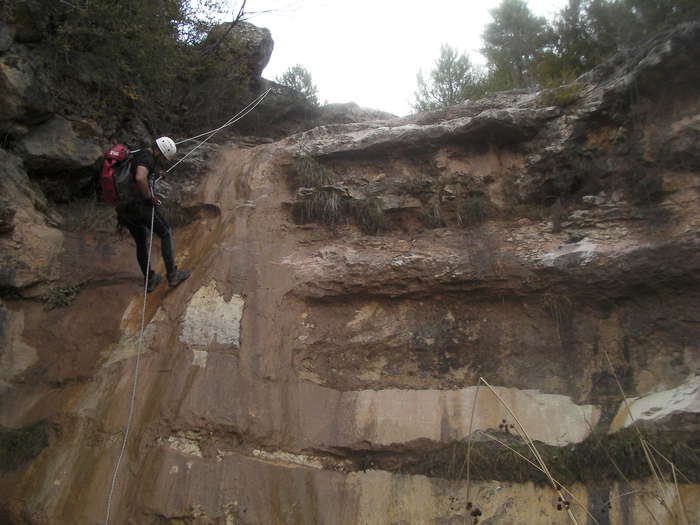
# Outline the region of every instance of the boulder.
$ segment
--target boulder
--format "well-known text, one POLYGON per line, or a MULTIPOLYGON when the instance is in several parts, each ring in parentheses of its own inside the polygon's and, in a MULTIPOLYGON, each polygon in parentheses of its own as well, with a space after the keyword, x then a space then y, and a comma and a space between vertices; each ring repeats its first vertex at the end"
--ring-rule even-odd
POLYGON ((3 197, 0 203, 0 276, 0 288, 22 288, 49 280, 55 276, 58 270, 55 263, 63 245, 63 236, 61 232, 50 225, 44 212, 47 208, 47 203, 41 192, 30 180, 24 170, 21 159, 5 150, 0 149, 0 193, 3 197))
POLYGON ((102 148, 98 144, 99 137, 97 128, 95 124, 85 120, 71 121, 59 115, 56 115, 47 122, 35 128, 18 143, 18 150, 23 155, 28 171, 49 175, 58 174, 62 172, 93 167, 103 154, 102 148))
POLYGON ((37 73, 30 59, 22 54, 9 54, 0 57, 0 131, 7 132, 17 135, 17 123, 26 124, 32 124, 39 123, 47 119, 51 110, 51 98, 44 82, 37 73))
POLYGON ((37 362, 37 351, 23 340, 22 335, 24 328, 24 315, 22 311, 14 312, 6 308, 0 299, 0 393, 4 392, 10 387, 12 380, 37 362))
POLYGON ((262 72, 269 62, 274 46, 271 34, 269 30, 265 28, 260 28, 246 22, 239 22, 232 31, 233 37, 238 45, 242 45, 246 59, 249 71, 251 76, 257 78, 261 76, 262 72))

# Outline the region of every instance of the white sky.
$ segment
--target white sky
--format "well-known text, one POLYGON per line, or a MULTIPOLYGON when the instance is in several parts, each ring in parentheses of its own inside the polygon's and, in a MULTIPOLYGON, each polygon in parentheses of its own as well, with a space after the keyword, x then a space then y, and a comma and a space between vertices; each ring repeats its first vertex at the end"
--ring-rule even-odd
MULTIPOLYGON (((410 105, 417 84, 416 75, 419 70, 429 73, 438 57, 441 44, 445 43, 469 55, 473 63, 485 63, 478 51, 482 45, 481 36, 486 25, 492 21, 488 11, 500 5, 500 0, 316 0, 296 1, 248 0, 247 10, 254 12, 269 9, 273 12, 254 15, 249 21, 257 26, 270 28, 275 45, 271 60, 263 73, 264 77, 273 80, 295 64, 302 64, 311 74, 321 102, 355 102, 362 106, 386 111, 402 116, 412 112, 410 105)), ((566 4, 566 0, 528 0, 530 10, 536 15, 551 18, 566 4)))

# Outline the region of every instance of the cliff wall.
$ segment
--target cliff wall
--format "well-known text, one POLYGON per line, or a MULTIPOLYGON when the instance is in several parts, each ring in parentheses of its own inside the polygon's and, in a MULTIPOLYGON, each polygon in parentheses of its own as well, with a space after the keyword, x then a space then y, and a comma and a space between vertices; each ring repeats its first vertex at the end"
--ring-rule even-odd
POLYGON ((111 508, 112 523, 187 524, 603 523, 692 523, 700 521, 698 438, 700 390, 699 256, 700 24, 688 24, 607 62, 572 85, 547 93, 505 93, 438 112, 392 120, 322 126, 280 141, 253 147, 228 145, 215 152, 186 204, 194 220, 177 231, 178 264, 195 269, 191 278, 175 290, 162 287, 147 297, 143 345, 137 345, 143 301, 131 244, 108 234, 67 232, 49 226, 50 212, 38 197, 8 216, 4 252, 12 255, 17 283, 29 271, 55 271, 57 282, 80 286, 61 308, 48 309, 34 294, 4 295, 0 313, 3 340, 0 421, 16 458, 0 474, 4 519, 19 523, 101 523, 124 430, 139 350, 135 413, 111 508), (513 451, 532 457, 523 445, 527 432, 559 482, 556 486, 513 451), (652 477, 639 437, 653 446, 659 477, 652 477))

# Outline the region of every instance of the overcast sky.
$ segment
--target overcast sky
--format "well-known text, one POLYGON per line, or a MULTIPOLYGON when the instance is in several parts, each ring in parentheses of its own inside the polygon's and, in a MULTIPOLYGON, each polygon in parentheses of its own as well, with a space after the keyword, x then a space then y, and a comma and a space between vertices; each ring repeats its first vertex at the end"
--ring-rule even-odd
MULTIPOLYGON (((420 68, 426 74, 434 67, 442 42, 470 55, 473 63, 485 63, 478 51, 482 46, 481 37, 485 27, 491 20, 489 10, 499 5, 500 0, 316 0, 295 1, 248 0, 247 8, 251 11, 273 9, 270 13, 254 15, 250 23, 270 29, 275 45, 271 60, 263 73, 264 77, 273 80, 291 66, 302 64, 311 74, 322 102, 356 102, 361 106, 387 111, 401 116, 412 112, 410 106, 416 86, 416 75, 420 68)), ((534 14, 550 18, 566 4, 566 0, 531 0, 527 3, 534 14)))

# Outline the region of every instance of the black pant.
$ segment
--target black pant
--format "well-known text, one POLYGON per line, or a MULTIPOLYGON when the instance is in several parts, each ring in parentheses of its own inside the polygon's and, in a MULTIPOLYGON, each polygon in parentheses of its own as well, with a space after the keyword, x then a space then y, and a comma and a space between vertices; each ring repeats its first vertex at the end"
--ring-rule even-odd
POLYGON ((174 259, 174 241, 171 228, 168 223, 157 208, 154 209, 150 201, 142 200, 118 206, 117 210, 118 222, 129 230, 136 243, 138 263, 145 277, 148 270, 152 276, 152 270, 148 268, 148 246, 152 212, 154 212, 153 221, 153 232, 160 238, 162 255, 168 276, 174 275, 177 269, 174 259))

